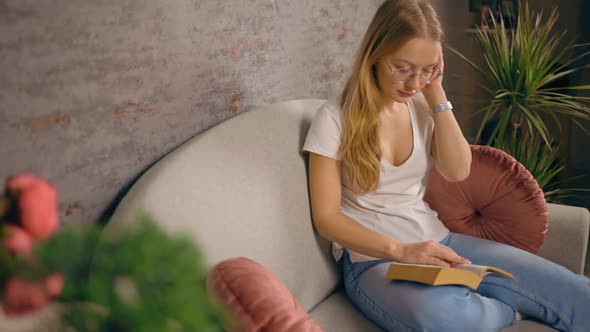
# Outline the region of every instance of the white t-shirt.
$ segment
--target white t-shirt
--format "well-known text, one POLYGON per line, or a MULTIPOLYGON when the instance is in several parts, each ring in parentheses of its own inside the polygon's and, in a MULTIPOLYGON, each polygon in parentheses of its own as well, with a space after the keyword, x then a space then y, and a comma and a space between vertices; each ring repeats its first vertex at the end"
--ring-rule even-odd
MULTIPOLYGON (((354 193, 348 177, 346 165, 342 163, 342 185, 341 212, 348 217, 373 230, 389 236, 403 243, 410 243, 431 240, 440 241, 450 232, 439 219, 437 214, 423 199, 429 174, 434 164, 430 151, 434 123, 427 104, 422 94, 417 94, 408 102, 414 142, 414 148, 408 160, 400 166, 395 166, 385 158, 381 159, 380 180, 376 191, 362 195, 354 193)), ((341 161, 338 151, 340 146, 342 125, 340 107, 333 101, 327 101, 316 113, 306 138, 303 150, 308 151, 341 161)), ((352 262, 372 260, 376 258, 348 250, 352 262)), ((342 257, 342 245, 332 242, 332 253, 337 261, 342 257)))

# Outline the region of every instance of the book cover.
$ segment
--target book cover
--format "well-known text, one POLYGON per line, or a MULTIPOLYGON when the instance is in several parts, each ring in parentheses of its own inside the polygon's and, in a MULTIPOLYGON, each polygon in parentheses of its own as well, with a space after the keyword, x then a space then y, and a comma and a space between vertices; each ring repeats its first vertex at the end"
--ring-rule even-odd
POLYGON ((496 267, 470 264, 460 264, 454 265, 454 268, 446 268, 438 266, 417 264, 391 263, 385 278, 392 280, 404 280, 417 282, 435 286, 440 285, 462 285, 474 289, 478 287, 484 276, 491 273, 495 273, 510 279, 517 280, 512 274, 502 269, 496 267))

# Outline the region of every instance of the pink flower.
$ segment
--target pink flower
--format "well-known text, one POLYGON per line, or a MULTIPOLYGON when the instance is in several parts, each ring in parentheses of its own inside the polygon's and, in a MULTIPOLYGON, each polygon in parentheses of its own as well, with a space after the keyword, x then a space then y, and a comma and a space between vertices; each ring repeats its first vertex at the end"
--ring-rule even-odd
POLYGON ((27 173, 23 173, 12 177, 7 180, 6 186, 9 191, 14 194, 18 194, 18 192, 24 190, 37 182, 42 179, 31 174, 27 173))
POLYGON ((31 236, 25 231, 20 227, 12 225, 5 225, 6 237, 4 243, 5 247, 13 254, 19 253, 23 253, 27 254, 30 253, 33 246, 33 240, 31 236))
POLYGON ((62 274, 58 273, 53 273, 46 277, 44 284, 47 291, 48 295, 53 296, 58 296, 63 291, 64 285, 64 278, 62 274))
POLYGON ((34 312, 44 307, 52 297, 58 296, 61 292, 63 288, 63 276, 57 272, 48 276, 44 281, 37 283, 25 280, 15 277, 10 279, 6 282, 4 292, 2 298, 2 308, 7 316, 16 316, 23 315, 34 312))
POLYGON ((57 200, 58 194, 56 189, 48 182, 42 178, 29 174, 24 173, 13 177, 8 180, 6 186, 10 194, 16 200, 19 210, 19 223, 35 240, 46 240, 56 231, 59 225, 59 218, 57 210, 57 200))
POLYGON ((17 278, 11 278, 6 284, 3 300, 3 309, 7 316, 16 315, 21 315, 31 313, 45 306, 48 300, 42 285, 36 284, 17 278))
MULTIPOLYGON (((59 225, 59 219, 57 209, 57 190, 45 179, 29 174, 21 174, 8 179, 6 186, 7 197, 0 197, 0 218, 9 221, 0 227, 4 227, 5 237, 2 244, 13 254, 25 254, 30 260, 34 240, 46 240, 51 237, 59 225)), ((10 278, 4 285, 1 301, 3 311, 9 316, 15 316, 22 315, 42 309, 53 297, 57 297, 62 291, 64 287, 64 276, 59 273, 52 273, 39 282, 33 282, 17 277, 10 278)))

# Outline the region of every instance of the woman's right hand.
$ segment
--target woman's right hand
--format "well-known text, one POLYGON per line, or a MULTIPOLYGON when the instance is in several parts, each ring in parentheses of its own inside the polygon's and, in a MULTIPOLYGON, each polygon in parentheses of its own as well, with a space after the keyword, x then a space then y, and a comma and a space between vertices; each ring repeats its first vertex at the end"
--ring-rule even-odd
POLYGON ((435 241, 430 240, 430 241, 411 243, 401 243, 397 260, 401 263, 421 264, 442 266, 443 267, 449 267, 453 264, 471 264, 471 262, 465 258, 460 256, 449 247, 441 244, 435 241))

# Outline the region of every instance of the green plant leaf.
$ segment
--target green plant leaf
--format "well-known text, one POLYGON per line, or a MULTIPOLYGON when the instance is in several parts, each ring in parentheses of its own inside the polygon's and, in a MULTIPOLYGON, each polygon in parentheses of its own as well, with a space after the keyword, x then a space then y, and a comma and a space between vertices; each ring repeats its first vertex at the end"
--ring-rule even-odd
MULTIPOLYGON (((492 29, 477 29, 475 36, 480 46, 484 65, 478 67, 473 61, 451 47, 452 53, 477 71, 478 79, 492 95, 487 104, 476 111, 483 113, 482 120, 477 129, 476 142, 480 142, 484 129, 489 129, 490 135, 483 144, 502 147, 516 156, 533 174, 538 182, 544 186, 551 186, 564 167, 558 160, 558 149, 554 145, 552 137, 562 131, 561 118, 568 118, 578 127, 590 135, 589 130, 583 126, 579 119, 590 119, 590 97, 569 93, 575 91, 590 91, 590 85, 586 83, 568 86, 560 81, 586 68, 590 68, 590 64, 576 65, 589 57, 590 52, 587 48, 590 44, 577 44, 567 40, 565 31, 555 32, 558 20, 558 7, 554 6, 545 16, 543 12, 535 13, 529 7, 528 2, 524 1, 519 7, 519 14, 515 30, 507 30, 502 20, 493 19, 492 29), (549 132, 551 122, 557 126, 558 133, 549 132), (490 121, 495 121, 495 125, 491 126, 490 121)), ((546 187, 547 197, 563 197, 565 192, 554 188, 546 187)))

